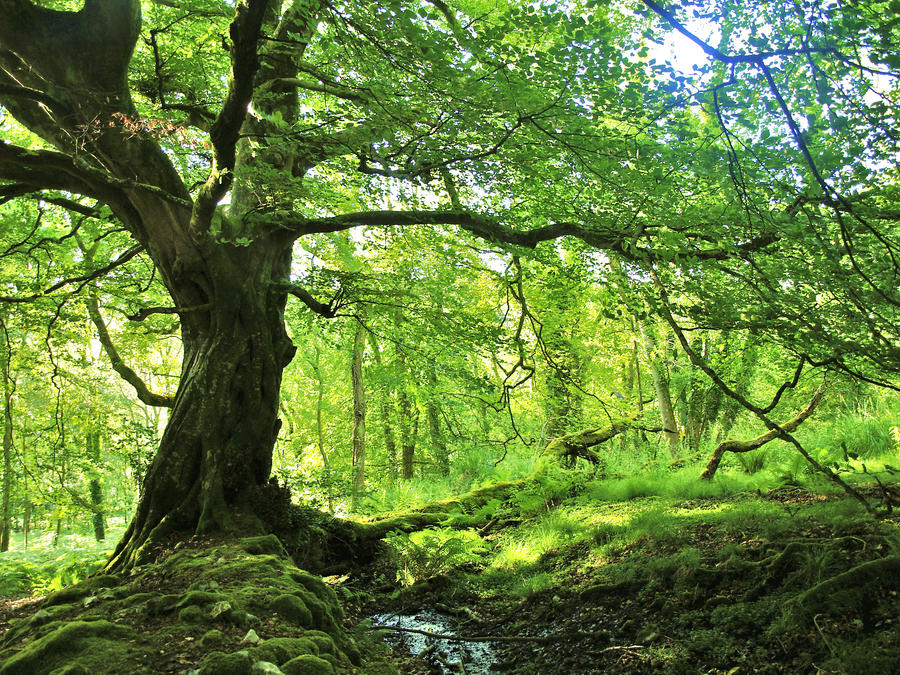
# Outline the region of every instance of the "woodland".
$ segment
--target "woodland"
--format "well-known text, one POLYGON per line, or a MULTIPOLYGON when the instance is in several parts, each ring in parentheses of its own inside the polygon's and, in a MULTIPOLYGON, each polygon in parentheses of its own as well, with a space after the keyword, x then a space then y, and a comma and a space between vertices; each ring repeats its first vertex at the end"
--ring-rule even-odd
POLYGON ((900 662, 900 202, 900 0, 572 0, 564 2, 497 0, 1 0, 0 5, 0 353, 3 429, 0 496, 0 674, 172 673, 203 675, 369 673, 888 673, 900 662))

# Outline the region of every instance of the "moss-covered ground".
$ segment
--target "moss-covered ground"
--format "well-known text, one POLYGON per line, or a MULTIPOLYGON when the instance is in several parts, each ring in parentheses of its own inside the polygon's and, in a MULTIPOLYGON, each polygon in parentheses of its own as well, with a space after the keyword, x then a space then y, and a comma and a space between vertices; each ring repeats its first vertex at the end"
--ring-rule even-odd
MULTIPOLYGON (((600 480, 568 488, 547 480, 519 490, 484 514, 493 525, 463 534, 447 527, 388 539, 395 554, 387 557, 383 577, 411 584, 376 602, 379 611, 410 615, 422 607, 435 608, 457 619, 456 635, 518 637, 498 645, 494 670, 515 673, 877 673, 900 672, 900 519, 895 515, 875 519, 854 500, 832 491, 793 487, 692 497, 639 495, 622 497, 622 485, 600 480)), ((409 658, 405 671, 426 673, 433 664, 409 658)))
POLYGON ((379 661, 385 650, 363 631, 359 642, 346 628, 340 600, 335 590, 320 579, 294 566, 277 538, 269 536, 239 539, 194 538, 160 550, 155 562, 132 570, 126 577, 98 574, 34 603, 9 623, 0 648, 0 675, 74 675, 84 673, 196 673, 200 675, 239 675, 254 672, 282 672, 291 675, 316 675, 336 672, 389 673, 394 669, 379 661))
MULTIPOLYGON (((895 514, 875 519, 853 499, 823 488, 786 486, 752 490, 705 486, 692 493, 608 481, 545 476, 479 492, 476 499, 453 500, 426 512, 444 514, 417 532, 390 532, 375 563, 324 579, 297 568, 274 535, 239 539, 193 538, 160 548, 156 560, 121 577, 99 574, 33 602, 10 604, 14 618, 1 624, 0 674, 161 673, 224 675, 231 673, 346 673, 437 672, 433 654, 419 657, 388 649, 365 619, 376 612, 412 613, 425 607, 451 618, 456 636, 496 636, 494 671, 517 673, 896 673, 900 659, 900 521, 895 514)), ((414 522, 403 517, 384 522, 414 522)))

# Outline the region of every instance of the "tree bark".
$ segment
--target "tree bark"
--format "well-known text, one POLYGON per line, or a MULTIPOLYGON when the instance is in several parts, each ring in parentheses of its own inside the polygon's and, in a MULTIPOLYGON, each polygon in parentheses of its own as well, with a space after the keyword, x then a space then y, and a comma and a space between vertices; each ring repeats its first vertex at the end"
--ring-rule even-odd
POLYGON ((358 505, 358 500, 365 487, 365 465, 366 455, 365 420, 366 408, 365 391, 362 371, 366 333, 364 325, 360 321, 356 328, 352 355, 351 374, 353 398, 352 433, 353 462, 354 470, 352 483, 351 502, 351 511, 355 511, 358 505))
POLYGON ((87 0, 80 12, 59 12, 38 7, 25 0, 11 0, 0 12, 0 83, 6 87, 2 103, 20 122, 60 150, 15 155, 30 171, 25 176, 45 188, 65 179, 64 187, 106 202, 151 258, 176 307, 206 308, 181 314, 183 357, 181 377, 168 424, 146 478, 136 514, 109 565, 111 569, 124 568, 139 560, 148 543, 180 527, 199 533, 234 526, 230 510, 241 510, 244 496, 268 480, 278 427, 277 408, 282 371, 295 351, 284 329, 285 283, 289 278, 292 243, 297 236, 275 228, 240 238, 243 221, 231 222, 217 206, 232 184, 237 153, 235 148, 251 97, 259 62, 259 38, 269 2, 249 0, 237 4, 229 35, 233 66, 227 97, 209 135, 215 152, 210 173, 194 201, 169 159, 149 133, 128 128, 121 120, 136 117, 125 77, 140 27, 139 0, 87 0), (24 88, 40 92, 41 100, 15 94, 24 88))
POLYGON ((0 533, 0 552, 8 551, 10 542, 10 502, 12 486, 13 415, 13 397, 15 389, 15 382, 11 380, 10 365, 11 357, 9 340, 4 322, 3 327, 7 350, 6 358, 3 359, 3 384, 4 406, 3 461, 4 472, 3 477, 2 521, 0 533))
POLYGON ((596 464, 600 462, 602 458, 593 448, 608 441, 623 432, 636 427, 635 420, 628 418, 622 418, 612 421, 610 425, 599 428, 584 430, 559 437, 552 440, 547 444, 542 454, 559 460, 565 460, 570 463, 579 458, 584 458, 596 464))
POLYGON ((447 477, 450 473, 450 461, 448 448, 441 432, 440 417, 440 409, 436 397, 435 389, 437 384, 437 379, 433 368, 428 368, 428 378, 430 389, 426 403, 426 413, 431 444, 435 454, 436 461, 440 475, 447 477))
MULTIPOLYGON (((714 451, 705 469, 701 475, 701 479, 709 480, 713 478, 725 452, 743 453, 757 449, 777 438, 779 434, 777 430, 773 429, 749 441, 727 440, 719 444, 714 451)), ((825 391, 824 386, 820 386, 805 409, 795 417, 781 426, 782 431, 790 433, 797 429, 814 411, 823 397, 825 391)))
POLYGON ((92 430, 86 435, 87 451, 93 467, 89 485, 89 494, 92 511, 92 522, 95 538, 97 542, 105 540, 105 520, 103 510, 103 500, 102 487, 99 477, 99 469, 101 458, 101 436, 98 430, 92 430))
MULTIPOLYGON (((379 386, 381 423, 384 442, 386 459, 389 475, 396 476, 397 462, 397 450, 392 419, 391 391, 388 383, 383 380, 379 386)), ((380 348, 374 335, 370 334, 370 342, 375 362, 379 369, 383 369, 383 360, 380 348)), ((381 377, 384 378, 384 372, 381 377)))
POLYGON ((661 420, 666 438, 670 449, 670 454, 674 456, 680 439, 672 403, 667 366, 665 362, 665 353, 659 345, 655 337, 646 327, 643 323, 639 322, 640 329, 644 340, 644 345, 658 402, 661 420))

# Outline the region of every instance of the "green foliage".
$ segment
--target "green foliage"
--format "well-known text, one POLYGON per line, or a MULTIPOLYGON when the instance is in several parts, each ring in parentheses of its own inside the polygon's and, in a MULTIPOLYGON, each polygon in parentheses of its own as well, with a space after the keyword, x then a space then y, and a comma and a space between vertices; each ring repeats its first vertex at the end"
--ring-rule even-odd
POLYGON ((45 595, 76 583, 102 567, 106 562, 122 532, 121 528, 107 533, 108 539, 101 543, 82 535, 66 535, 56 548, 49 548, 49 536, 35 548, 24 551, 13 550, 0 554, 0 596, 45 595))
POLYGON ((446 529, 428 529, 408 534, 394 532, 385 539, 388 550, 388 564, 396 569, 397 579, 403 586, 409 586, 417 582, 448 573, 454 568, 467 563, 478 561, 485 548, 484 543, 475 531, 446 529))

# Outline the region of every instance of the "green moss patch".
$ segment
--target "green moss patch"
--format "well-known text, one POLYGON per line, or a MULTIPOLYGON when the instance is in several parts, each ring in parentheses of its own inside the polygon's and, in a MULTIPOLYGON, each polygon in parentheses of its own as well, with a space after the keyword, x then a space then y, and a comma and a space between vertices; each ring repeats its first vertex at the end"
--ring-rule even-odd
POLYGON ((281 666, 281 671, 287 675, 330 675, 335 672, 333 666, 327 661, 318 657, 309 655, 303 655, 289 661, 281 666))
POLYGON ((262 672, 301 657, 316 658, 302 666, 314 672, 349 672, 359 660, 358 650, 341 625, 343 613, 335 593, 320 579, 295 567, 274 536, 235 540, 190 540, 170 554, 160 553, 158 562, 135 568, 124 585, 122 578, 110 575, 94 577, 48 598, 39 612, 16 621, 0 647, 0 673, 50 673, 62 667, 83 667, 89 672, 109 672, 109 664, 115 663, 121 672, 139 672, 151 663, 156 672, 186 672, 192 669, 215 674, 262 672), (251 626, 263 640, 258 645, 238 644, 251 626), (328 660, 317 658, 321 652, 328 660))
POLYGON ((43 675, 71 661, 77 661, 80 666, 95 672, 104 672, 111 663, 122 663, 132 655, 133 645, 127 641, 135 637, 135 632, 127 627, 101 620, 97 621, 75 621, 66 623, 28 645, 15 655, 7 659, 0 668, 0 675, 43 675))

